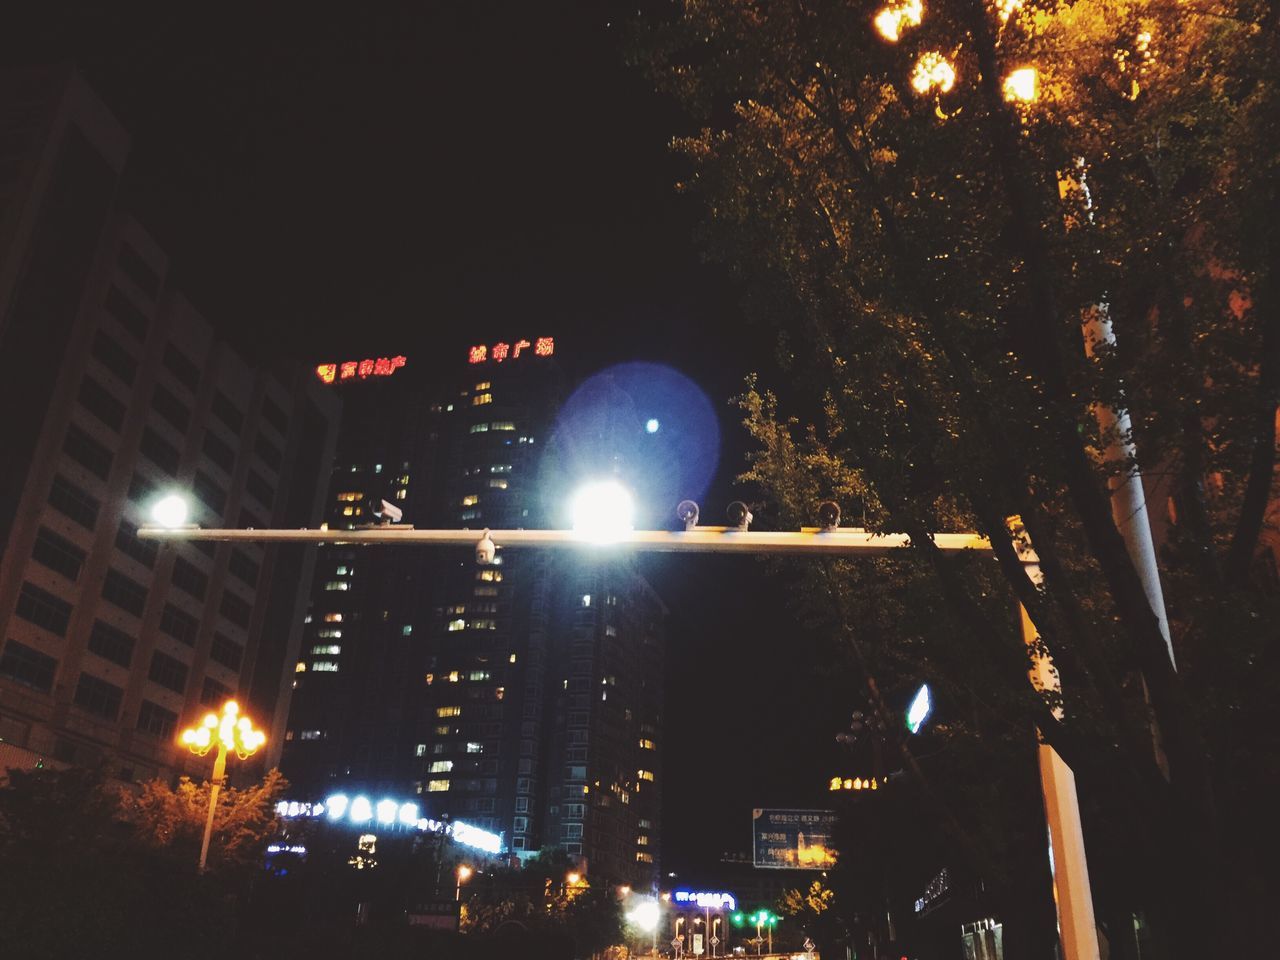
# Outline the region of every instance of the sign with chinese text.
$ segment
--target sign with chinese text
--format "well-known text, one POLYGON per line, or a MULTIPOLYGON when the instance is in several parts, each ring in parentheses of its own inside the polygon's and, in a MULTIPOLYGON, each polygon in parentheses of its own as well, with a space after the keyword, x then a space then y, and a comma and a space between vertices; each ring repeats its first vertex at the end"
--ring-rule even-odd
POLYGON ((780 810, 755 808, 753 812, 753 861, 756 868, 795 869, 828 869, 835 865, 835 852, 831 845, 836 816, 833 811, 815 810, 780 810))
POLYGON ((400 356, 336 363, 323 363, 316 366, 315 371, 319 379, 327 384, 364 380, 373 377, 389 377, 397 370, 406 366, 406 357, 400 356))
POLYGON ((548 358, 554 354, 555 345, 553 337, 540 337, 533 341, 522 339, 513 343, 499 342, 492 345, 476 345, 469 348, 467 361, 471 364, 479 364, 491 361, 501 363, 509 359, 519 358, 522 354, 548 358))
POLYGON ((710 909, 719 910, 726 907, 730 910, 736 910, 736 901, 732 893, 714 892, 678 890, 673 893, 674 903, 692 905, 702 909, 710 909))

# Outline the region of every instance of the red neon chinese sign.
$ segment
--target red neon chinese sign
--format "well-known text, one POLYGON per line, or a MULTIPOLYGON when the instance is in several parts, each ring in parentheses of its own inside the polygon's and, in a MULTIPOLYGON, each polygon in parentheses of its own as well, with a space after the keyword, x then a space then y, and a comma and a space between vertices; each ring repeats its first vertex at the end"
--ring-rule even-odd
POLYGON ((322 363, 315 367, 316 376, 323 382, 329 384, 359 379, 366 379, 371 376, 384 377, 391 376, 396 370, 405 366, 407 361, 403 355, 389 358, 366 359, 358 361, 347 361, 339 363, 322 363))
POLYGON ((470 347, 468 353, 468 363, 473 364, 485 363, 490 360, 499 363, 520 357, 522 352, 528 352, 531 348, 534 356, 547 357, 554 355, 555 344, 553 337, 541 337, 532 342, 522 339, 513 343, 499 342, 491 346, 479 345, 470 347))

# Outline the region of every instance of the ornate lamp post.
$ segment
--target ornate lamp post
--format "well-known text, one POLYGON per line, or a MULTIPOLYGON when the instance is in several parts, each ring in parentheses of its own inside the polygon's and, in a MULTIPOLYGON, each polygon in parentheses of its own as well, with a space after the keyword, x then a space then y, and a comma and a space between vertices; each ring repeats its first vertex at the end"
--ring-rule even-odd
POLYGON ((224 704, 221 716, 211 712, 205 716, 200 726, 184 730, 181 740, 195 754, 203 757, 216 745, 217 751, 211 782, 210 805, 203 837, 199 861, 199 872, 205 872, 216 808, 217 799, 225 774, 228 750, 233 750, 241 760, 247 759, 265 743, 266 735, 253 727, 248 717, 239 715, 239 706, 233 699, 224 704))

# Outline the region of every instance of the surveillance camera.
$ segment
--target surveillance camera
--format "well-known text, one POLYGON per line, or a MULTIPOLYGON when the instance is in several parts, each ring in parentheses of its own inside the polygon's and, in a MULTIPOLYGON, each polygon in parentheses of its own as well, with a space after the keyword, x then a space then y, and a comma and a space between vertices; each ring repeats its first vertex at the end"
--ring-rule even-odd
POLYGON ((372 495, 365 498, 364 505, 367 514, 374 524, 387 524, 401 521, 404 512, 400 508, 376 495, 372 495))
POLYGON ((486 529, 480 540, 476 543, 476 562, 480 565, 487 565, 492 564, 495 558, 497 548, 486 529))
POLYGON ((818 520, 819 526, 823 532, 833 530, 839 526, 841 515, 840 505, 832 501, 823 501, 818 508, 818 520))
POLYGON ((402 509, 385 500, 381 500, 379 515, 387 522, 397 523, 401 521, 403 517, 403 513, 402 509))
POLYGON ((748 529, 753 517, 749 509, 745 503, 741 501, 734 501, 728 506, 727 513, 729 525, 744 531, 748 529))
POLYGON ((690 530, 696 526, 699 518, 699 508, 696 502, 689 500, 683 500, 678 505, 676 509, 677 518, 684 524, 686 530, 690 530))

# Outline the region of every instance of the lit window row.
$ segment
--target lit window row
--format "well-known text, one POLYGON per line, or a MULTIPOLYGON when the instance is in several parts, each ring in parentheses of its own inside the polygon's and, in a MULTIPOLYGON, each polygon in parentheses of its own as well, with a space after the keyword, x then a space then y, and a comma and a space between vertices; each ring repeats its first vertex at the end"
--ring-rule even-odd
POLYGON ((339 664, 332 661, 313 661, 311 668, 312 672, 339 672, 339 664))
POLYGON ((333 622, 339 623, 343 622, 343 614, 339 612, 335 612, 331 613, 326 613, 324 617, 324 622, 335 623, 333 622))
POLYGON ((327 591, 349 591, 351 584, 347 581, 341 580, 327 581, 324 589, 327 591))
POLYGON ((311 647, 310 652, 313 655, 332 655, 336 656, 341 654, 341 646, 336 644, 319 644, 311 647))
POLYGON ((654 774, 650 771, 640 769, 638 772, 638 777, 640 780, 652 782, 654 781, 654 774))
POLYGON ((342 516, 362 516, 363 512, 363 508, 359 506, 354 507, 350 506, 343 507, 342 516))
POLYGON ((427 792, 444 792, 450 789, 450 779, 433 779, 428 781, 427 788, 427 792))
POLYGON ((502 571, 486 568, 476 572, 476 580, 489 581, 501 582, 503 578, 502 571))
POLYGON ((438 761, 433 761, 428 768, 428 772, 433 773, 444 773, 451 772, 453 767, 453 761, 449 760, 442 760, 438 761))
POLYGON ((341 502, 358 502, 363 496, 363 492, 357 491, 345 491, 338 493, 336 499, 341 502))
POLYGON ((488 480, 488 487, 496 489, 501 489, 505 490, 508 489, 508 480, 501 478, 492 478, 488 480))
POLYGON ((443 706, 436 709, 436 715, 438 718, 457 717, 461 715, 463 709, 459 706, 443 706))
POLYGON ((639 748, 651 750, 655 749, 655 744, 653 740, 642 738, 639 741, 639 748))
POLYGON ((461 501, 461 506, 473 506, 479 503, 479 498, 478 494, 468 494, 463 497, 461 501))
POLYGON ((484 393, 479 393, 472 397, 471 404, 474 406, 485 405, 493 402, 493 398, 492 393, 486 392, 484 393))
POLYGON ((341 638, 343 634, 342 630, 338 628, 322 628, 317 631, 317 635, 322 638, 341 638))
POLYGON ((508 464, 496 464, 489 467, 489 472, 495 474, 510 473, 512 469, 512 465, 508 464))

